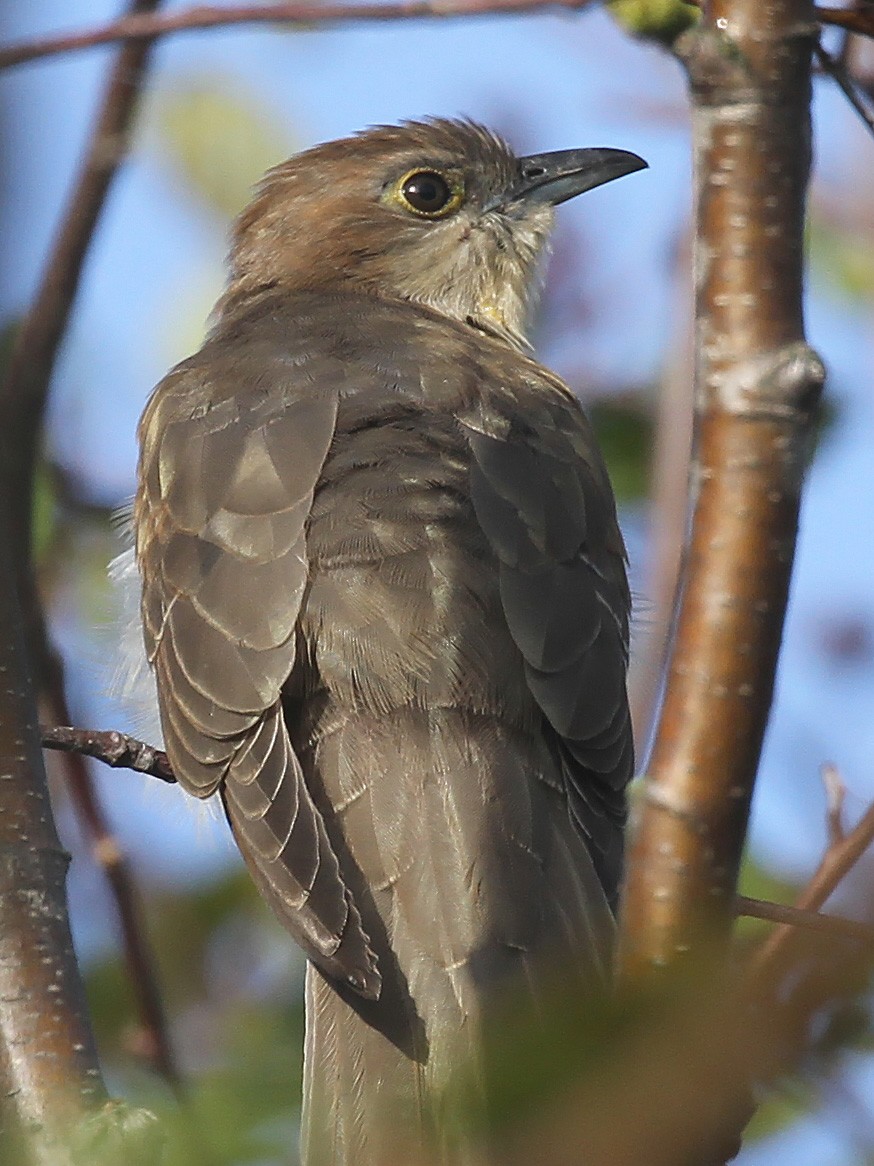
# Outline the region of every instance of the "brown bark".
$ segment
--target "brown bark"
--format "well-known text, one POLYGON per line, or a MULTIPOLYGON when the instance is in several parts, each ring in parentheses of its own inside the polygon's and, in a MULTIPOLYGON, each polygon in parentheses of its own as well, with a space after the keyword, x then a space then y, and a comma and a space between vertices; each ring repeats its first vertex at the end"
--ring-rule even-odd
POLYGON ((176 779, 166 754, 163 750, 113 730, 100 731, 86 730, 69 727, 42 728, 42 748, 94 758, 113 768, 124 768, 155 777, 167 783, 175 783, 176 779))
POLYGON ((712 0, 700 26, 677 44, 691 80, 697 185, 696 282, 697 314, 697 435, 693 477, 694 514, 666 695, 629 862, 621 941, 623 968, 631 976, 671 962, 703 940, 725 942, 730 934, 736 883, 754 781, 771 700, 795 543, 801 482, 811 443, 815 408, 824 376, 821 363, 804 341, 801 303, 803 218, 810 157, 810 56, 816 28, 813 4, 797 0, 712 0))
POLYGON ((43 767, 34 696, 26 667, 17 602, 7 562, 0 561, 0 778, 0 1103, 6 1137, 22 1139, 21 1161, 46 1166, 63 1166, 65 1150, 57 1142, 105 1097, 68 923, 64 888, 68 857, 61 847, 53 823, 43 767))
MULTIPOLYGON (((58 843, 46 787, 30 668, 45 674, 49 656, 31 561, 31 499, 42 420, 51 374, 97 219, 124 152, 148 49, 148 42, 125 47, 111 74, 94 133, 32 307, 18 335, 0 395, 0 501, 3 557, 0 603, 0 671, 5 675, 0 693, 0 1080, 6 1138, 17 1141, 16 1162, 64 1166, 69 1162, 155 1162, 159 1153, 155 1119, 150 1114, 106 1101, 69 930, 64 885, 68 857, 58 843)), ((132 0, 132 12, 151 10, 158 0, 132 0)))
MULTIPOLYGON (((131 866, 103 808, 91 773, 85 761, 86 751, 63 749, 67 782, 72 803, 90 842, 93 859, 102 870, 112 892, 128 972, 138 1015, 137 1044, 145 1058, 181 1099, 183 1093, 183 1085, 171 1042, 168 1022, 159 985, 156 962, 145 928, 141 902, 131 866)), ((58 673, 51 687, 50 704, 55 708, 60 707, 65 719, 69 719, 62 678, 58 673)), ((120 738, 120 734, 104 733, 103 738, 120 738)))

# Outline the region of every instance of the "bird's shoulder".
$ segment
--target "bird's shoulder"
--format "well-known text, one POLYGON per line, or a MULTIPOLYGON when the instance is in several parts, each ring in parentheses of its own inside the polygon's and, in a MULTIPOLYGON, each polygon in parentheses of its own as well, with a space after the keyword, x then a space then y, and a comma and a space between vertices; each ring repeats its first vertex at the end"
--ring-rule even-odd
POLYGON ((176 366, 156 388, 144 420, 187 416, 222 407, 229 412, 242 403, 263 400, 264 408, 279 407, 291 397, 318 394, 323 388, 335 389, 343 399, 383 386, 406 398, 418 398, 426 408, 475 406, 483 396, 496 395, 523 409, 546 396, 574 422, 581 414, 571 392, 554 374, 499 336, 442 314, 426 304, 343 292, 282 293, 273 291, 251 297, 219 318, 199 351, 176 366))

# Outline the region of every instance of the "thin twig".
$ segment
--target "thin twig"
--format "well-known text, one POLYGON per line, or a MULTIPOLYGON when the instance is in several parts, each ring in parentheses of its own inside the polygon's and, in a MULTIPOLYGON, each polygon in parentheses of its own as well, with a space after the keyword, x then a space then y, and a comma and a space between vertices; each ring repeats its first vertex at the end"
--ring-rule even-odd
POLYGON ((874 927, 864 923, 781 904, 740 895, 736 897, 736 915, 750 917, 861 941, 874 946, 874 927))
POLYGON ((821 775, 826 797, 826 814, 828 841, 830 847, 838 844, 843 841, 845 834, 843 814, 846 791, 846 787, 839 770, 834 764, 828 763, 821 766, 821 775))
POLYGON ((819 7, 816 11, 818 20, 823 24, 836 26, 844 29, 849 32, 869 37, 874 37, 874 5, 867 3, 860 3, 854 8, 819 7))
POLYGON ((837 84, 870 133, 874 136, 874 111, 869 109, 864 96, 858 89, 849 73, 840 60, 834 57, 823 47, 821 43, 817 43, 814 48, 814 53, 822 68, 837 84))
POLYGON ((129 16, 110 23, 73 32, 36 38, 0 48, 0 69, 55 55, 123 41, 131 42, 146 40, 167 34, 246 24, 331 25, 342 23, 373 22, 480 15, 509 15, 549 9, 576 11, 590 5, 594 0, 401 0, 397 2, 373 4, 282 3, 232 7, 201 5, 184 11, 151 16, 129 16))
POLYGON ((67 727, 45 727, 41 728, 43 748, 82 755, 96 759, 113 768, 123 768, 155 777, 164 782, 173 784, 176 780, 166 754, 156 747, 116 731, 97 731, 67 727))
MULTIPOLYGON (((807 912, 817 912, 848 873, 874 841, 874 804, 872 804, 857 825, 838 842, 828 847, 817 870, 796 901, 795 908, 807 912)), ((775 929, 751 960, 749 971, 751 978, 761 981, 776 976, 786 962, 787 951, 793 940, 794 928, 784 925, 775 929)))

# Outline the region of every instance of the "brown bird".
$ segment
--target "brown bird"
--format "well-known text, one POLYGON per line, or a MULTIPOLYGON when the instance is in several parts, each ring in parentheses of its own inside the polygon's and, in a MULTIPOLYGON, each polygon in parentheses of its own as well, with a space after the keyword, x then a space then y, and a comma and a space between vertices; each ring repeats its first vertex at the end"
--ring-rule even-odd
POLYGON ((646 164, 623 150, 589 148, 517 158, 501 139, 470 121, 435 120, 383 128, 309 150, 272 170, 235 226, 229 283, 204 346, 157 385, 142 418, 135 533, 146 649, 155 674, 166 747, 180 784, 200 799, 219 792, 240 850, 260 891, 308 956, 303 1146, 307 1166, 387 1164, 403 1139, 411 1152, 430 1144, 443 1162, 473 1162, 473 1150, 450 1146, 443 1088, 459 1065, 478 1065, 489 1002, 514 983, 535 1000, 551 966, 566 964, 582 980, 607 977, 633 746, 625 687, 630 599, 612 489, 588 422, 569 388, 530 356, 526 331, 556 204, 646 164))

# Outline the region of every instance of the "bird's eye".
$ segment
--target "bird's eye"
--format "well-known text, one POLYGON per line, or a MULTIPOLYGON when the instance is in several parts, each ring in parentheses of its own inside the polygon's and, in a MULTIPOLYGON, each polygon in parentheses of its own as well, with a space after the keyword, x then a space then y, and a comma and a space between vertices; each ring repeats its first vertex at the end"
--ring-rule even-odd
POLYGON ((400 182, 397 189, 399 198, 404 208, 421 217, 440 218, 454 211, 461 204, 462 190, 458 184, 453 184, 438 172, 430 170, 417 170, 406 175, 400 182))

